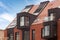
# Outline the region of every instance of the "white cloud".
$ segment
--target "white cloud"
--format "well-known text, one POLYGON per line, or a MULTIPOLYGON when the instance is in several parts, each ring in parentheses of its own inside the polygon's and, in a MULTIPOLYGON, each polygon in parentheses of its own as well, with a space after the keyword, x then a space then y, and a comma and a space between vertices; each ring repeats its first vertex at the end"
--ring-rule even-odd
POLYGON ((0 18, 2 18, 9 21, 10 22, 14 19, 11 15, 5 12, 1 15, 0 14, 0 18))
POLYGON ((7 10, 7 11, 11 9, 2 2, 0 2, 0 7, 1 7, 7 10))

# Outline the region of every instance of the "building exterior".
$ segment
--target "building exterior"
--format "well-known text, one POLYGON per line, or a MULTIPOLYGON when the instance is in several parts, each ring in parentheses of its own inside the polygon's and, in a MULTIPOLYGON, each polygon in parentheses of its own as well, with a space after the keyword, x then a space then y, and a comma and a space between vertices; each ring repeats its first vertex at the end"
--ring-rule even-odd
POLYGON ((1 30, 0 28, 0 40, 5 40, 4 34, 4 30, 1 30))
POLYGON ((60 31, 59 33, 60 30, 60 26, 59 28, 60 24, 59 26, 60 22, 60 18, 59 20, 60 16, 60 13, 59 15, 60 11, 60 7, 59 9, 60 5, 60 1, 58 0, 59 1, 56 0, 52 2, 46 1, 42 2, 38 5, 29 5, 24 8, 20 13, 18 13, 16 18, 10 23, 6 29, 5 31, 4 29, 4 37, 6 37, 6 40, 60 40, 60 31))

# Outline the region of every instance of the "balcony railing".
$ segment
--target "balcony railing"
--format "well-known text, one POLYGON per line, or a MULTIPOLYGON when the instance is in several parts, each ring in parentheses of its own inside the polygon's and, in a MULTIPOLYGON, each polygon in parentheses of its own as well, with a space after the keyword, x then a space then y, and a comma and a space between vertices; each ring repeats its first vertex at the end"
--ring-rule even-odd
POLYGON ((44 22, 53 21, 54 20, 54 16, 52 15, 44 18, 44 22))

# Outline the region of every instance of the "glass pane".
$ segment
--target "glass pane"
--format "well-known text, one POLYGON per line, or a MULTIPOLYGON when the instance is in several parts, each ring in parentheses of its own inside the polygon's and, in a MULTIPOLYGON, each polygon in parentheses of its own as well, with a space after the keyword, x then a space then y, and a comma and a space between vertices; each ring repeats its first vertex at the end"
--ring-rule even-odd
POLYGON ((27 17, 25 17, 25 26, 29 26, 29 18, 27 17))
POLYGON ((42 37, 44 37, 44 29, 42 29, 42 37))
POLYGON ((10 34, 10 39, 8 40, 13 40, 13 34, 10 34))
POLYGON ((41 2, 38 8, 34 13, 35 13, 35 15, 38 15, 39 13, 40 12, 45 8, 48 3, 48 1, 44 2, 41 2), (36 13, 37 13, 38 14, 36 14, 36 13))
POLYGON ((35 40, 35 30, 32 30, 32 40, 35 40))
POLYGON ((27 12, 31 9, 29 8, 25 8, 27 9, 23 9, 22 12, 27 12))
POLYGON ((20 26, 24 26, 24 16, 23 16, 21 17, 20 18, 20 26))
POLYGON ((45 26, 45 36, 49 36, 50 32, 50 27, 49 26, 45 26))
POLYGON ((25 40, 29 40, 30 39, 29 35, 30 35, 29 31, 24 31, 23 34, 23 39, 25 40))
POLYGON ((18 31, 15 35, 16 35, 16 40, 20 40, 20 35, 18 31))

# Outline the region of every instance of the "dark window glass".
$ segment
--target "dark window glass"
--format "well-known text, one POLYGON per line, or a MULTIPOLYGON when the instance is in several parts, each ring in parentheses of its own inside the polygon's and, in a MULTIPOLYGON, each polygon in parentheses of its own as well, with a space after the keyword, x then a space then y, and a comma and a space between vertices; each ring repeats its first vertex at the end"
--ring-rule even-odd
POLYGON ((25 17, 25 26, 29 26, 29 18, 27 17, 25 17))
POLYGON ((41 2, 38 8, 34 13, 38 13, 39 12, 47 5, 49 1, 45 1, 47 2, 41 2))
POLYGON ((15 33, 15 37, 16 39, 14 40, 20 40, 20 36, 19 32, 17 32, 15 33))
POLYGON ((41 2, 39 6, 36 10, 33 15, 38 15, 41 11, 42 13, 42 11, 47 5, 49 1, 45 1, 47 2, 41 2))
POLYGON ((32 30, 32 40, 35 40, 35 30, 32 30))
POLYGON ((30 32, 28 31, 23 31, 23 40, 29 40, 30 39, 29 34, 30 36, 30 32))

